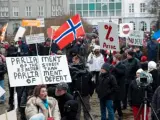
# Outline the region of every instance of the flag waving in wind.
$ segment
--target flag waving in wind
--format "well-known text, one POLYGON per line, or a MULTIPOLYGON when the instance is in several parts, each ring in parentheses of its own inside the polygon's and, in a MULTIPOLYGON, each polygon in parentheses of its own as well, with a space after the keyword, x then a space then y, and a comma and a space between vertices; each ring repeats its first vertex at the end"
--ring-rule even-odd
POLYGON ((76 15, 72 17, 72 18, 68 20, 60 27, 58 29, 54 34, 53 39, 57 45, 58 45, 60 49, 62 49, 74 40, 80 36, 81 36, 85 35, 85 31, 84 31, 83 27, 79 14, 76 15))
POLYGON ((6 23, 0 30, 0 34, 1 32, 0 37, 0 41, 3 41, 5 37, 6 30, 8 26, 8 23, 6 23))

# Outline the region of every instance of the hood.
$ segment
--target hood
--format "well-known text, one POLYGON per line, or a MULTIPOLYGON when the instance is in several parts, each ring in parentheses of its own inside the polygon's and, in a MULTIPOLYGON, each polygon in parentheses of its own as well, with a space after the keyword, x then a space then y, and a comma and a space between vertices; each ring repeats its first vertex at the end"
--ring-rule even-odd
POLYGON ((148 71, 150 72, 155 69, 157 69, 157 65, 154 61, 150 61, 148 64, 148 71))

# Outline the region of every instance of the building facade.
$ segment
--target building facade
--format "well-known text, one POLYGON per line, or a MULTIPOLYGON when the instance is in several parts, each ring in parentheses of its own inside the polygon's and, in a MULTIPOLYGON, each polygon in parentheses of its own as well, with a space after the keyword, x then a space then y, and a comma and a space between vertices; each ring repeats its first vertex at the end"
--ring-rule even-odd
POLYGON ((149 32, 152 27, 153 26, 154 26, 157 20, 157 15, 150 14, 148 11, 151 6, 149 6, 149 1, 147 0, 124 0, 123 3, 123 22, 126 23, 133 23, 135 31, 136 30, 148 31, 149 32))
POLYGON ((13 34, 13 33, 21 24, 21 20, 24 19, 29 19, 44 18, 53 18, 57 16, 61 16, 65 14, 69 14, 69 5, 67 0, 0 0, 0 27, 7 22, 9 23, 9 25, 7 31, 8 34, 13 34))
POLYGON ((122 14, 122 0, 70 0, 70 14, 74 14, 78 13, 86 20, 91 24, 93 25, 97 25, 99 21, 100 22, 106 22, 111 21, 117 23, 119 22, 117 21, 121 18, 122 14))

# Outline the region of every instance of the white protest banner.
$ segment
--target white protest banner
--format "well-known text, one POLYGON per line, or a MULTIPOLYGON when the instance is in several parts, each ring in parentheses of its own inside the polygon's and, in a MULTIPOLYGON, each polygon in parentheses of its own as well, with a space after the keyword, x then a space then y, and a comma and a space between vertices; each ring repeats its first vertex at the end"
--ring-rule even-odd
POLYGON ((129 45, 142 46, 143 46, 144 32, 142 31, 132 31, 129 37, 128 36, 128 41, 127 41, 129 45))
POLYGON ((100 22, 102 23, 98 23, 99 36, 100 40, 100 45, 101 49, 109 50, 118 51, 119 51, 119 46, 118 31, 118 25, 114 23, 106 23, 100 22))
POLYGON ((19 27, 19 28, 14 39, 15 42, 17 42, 21 36, 22 38, 24 34, 26 30, 26 29, 22 27, 19 27))
POLYGON ((34 85, 42 84, 42 83, 40 75, 40 71, 39 67, 38 60, 37 56, 29 56, 25 57, 7 57, 6 60, 9 77, 9 80, 11 87, 25 86, 29 86, 34 85))
POLYGON ((36 19, 40 21, 40 26, 37 27, 45 27, 45 25, 44 18, 38 18, 36 19))
POLYGON ((26 36, 26 43, 29 44, 41 43, 45 42, 45 40, 44 33, 39 33, 41 34, 34 34, 26 36))
POLYGON ((118 36, 123 37, 129 37, 129 36, 133 30, 133 23, 123 23, 119 25, 119 29, 120 35, 118 36))
POLYGON ((0 120, 17 120, 17 117, 16 110, 15 110, 8 112, 5 114, 0 115, 0 120))
POLYGON ((5 91, 6 92, 0 85, 0 98, 3 94, 4 96, 5 91))
POLYGON ((66 57, 66 55, 56 55, 54 56, 39 56, 40 67, 41 69, 41 74, 43 79, 43 83, 46 84, 54 84, 62 82, 71 82, 71 78, 68 65, 66 57))

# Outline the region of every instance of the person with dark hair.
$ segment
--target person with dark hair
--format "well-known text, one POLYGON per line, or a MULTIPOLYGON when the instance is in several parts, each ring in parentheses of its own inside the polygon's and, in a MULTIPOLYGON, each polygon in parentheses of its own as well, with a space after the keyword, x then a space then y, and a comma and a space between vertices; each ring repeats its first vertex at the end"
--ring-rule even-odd
POLYGON ((25 112, 27 120, 45 120, 49 118, 54 118, 51 120, 59 120, 61 119, 59 111, 58 103, 56 99, 52 97, 48 97, 47 93, 47 89, 45 85, 39 85, 37 86, 36 86, 34 90, 33 95, 32 97, 28 99, 25 110, 25 112))
POLYGON ((112 74, 111 76, 110 69, 110 65, 108 63, 104 63, 101 69, 100 77, 98 81, 96 91, 98 95, 98 97, 100 100, 100 104, 101 116, 101 120, 107 120, 106 111, 106 107, 108 111, 108 119, 110 120, 114 120, 114 116, 113 101, 114 94, 116 93, 118 89, 117 88, 117 83, 115 78, 112 74))
POLYGON ((70 100, 66 102, 64 106, 64 117, 60 120, 78 120, 76 117, 78 110, 78 102, 75 100, 70 100))

